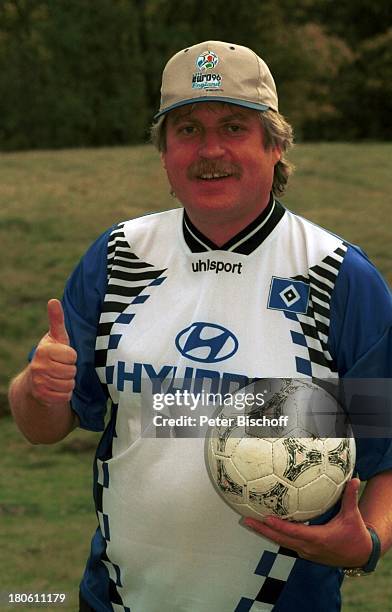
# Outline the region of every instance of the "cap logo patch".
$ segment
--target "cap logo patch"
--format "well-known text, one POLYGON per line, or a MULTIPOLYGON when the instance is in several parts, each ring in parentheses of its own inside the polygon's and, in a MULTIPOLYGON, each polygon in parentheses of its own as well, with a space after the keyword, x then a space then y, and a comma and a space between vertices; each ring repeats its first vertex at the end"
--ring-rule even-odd
POLYGON ((203 71, 214 68, 218 64, 219 58, 214 52, 210 51, 206 51, 199 55, 196 61, 196 65, 199 70, 203 71))
POLYGON ((222 76, 218 73, 212 73, 208 71, 212 70, 218 64, 219 60, 217 54, 212 51, 207 50, 197 57, 196 62, 196 66, 200 72, 192 74, 192 89, 202 89, 207 91, 220 89, 222 84, 222 76))

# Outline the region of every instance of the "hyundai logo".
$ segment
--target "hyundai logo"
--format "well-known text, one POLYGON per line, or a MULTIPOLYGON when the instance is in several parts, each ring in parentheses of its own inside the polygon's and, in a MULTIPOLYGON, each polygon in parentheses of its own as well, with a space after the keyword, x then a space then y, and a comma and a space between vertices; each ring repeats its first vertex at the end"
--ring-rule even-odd
POLYGON ((176 347, 183 356, 198 362, 214 363, 225 360, 235 354, 238 348, 238 341, 234 334, 225 328, 216 324, 200 322, 196 322, 178 333, 175 341, 176 347))

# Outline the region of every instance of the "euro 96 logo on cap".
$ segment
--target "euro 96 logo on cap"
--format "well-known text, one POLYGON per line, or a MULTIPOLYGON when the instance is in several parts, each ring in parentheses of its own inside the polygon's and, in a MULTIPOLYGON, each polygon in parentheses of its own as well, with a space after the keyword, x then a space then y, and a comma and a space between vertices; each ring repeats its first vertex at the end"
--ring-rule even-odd
POLYGON ((221 74, 209 72, 215 68, 219 61, 217 54, 209 50, 207 50, 198 56, 195 62, 199 72, 192 74, 192 88, 195 89, 212 90, 221 89, 222 79, 221 74))
POLYGON ((210 51, 205 51, 197 58, 196 63, 197 68, 201 71, 214 68, 217 64, 219 60, 218 56, 214 52, 210 51))

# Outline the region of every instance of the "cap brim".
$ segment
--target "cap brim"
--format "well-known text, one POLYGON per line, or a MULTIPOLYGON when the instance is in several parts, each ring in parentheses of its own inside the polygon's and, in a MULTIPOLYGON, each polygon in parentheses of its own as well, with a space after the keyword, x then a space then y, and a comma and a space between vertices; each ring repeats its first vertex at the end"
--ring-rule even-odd
POLYGON ((158 119, 165 114, 179 107, 202 102, 220 102, 227 103, 255 110, 261 111, 274 110, 267 105, 260 103, 254 103, 249 101, 243 100, 239 100, 234 98, 215 96, 204 96, 181 101, 171 105, 158 112, 154 117, 154 121, 158 119))

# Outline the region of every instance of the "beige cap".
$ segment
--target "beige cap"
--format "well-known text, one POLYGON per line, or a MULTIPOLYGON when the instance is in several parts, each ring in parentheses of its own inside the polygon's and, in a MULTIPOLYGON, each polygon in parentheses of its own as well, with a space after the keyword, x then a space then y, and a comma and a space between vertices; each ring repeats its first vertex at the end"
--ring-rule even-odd
POLYGON ((218 41, 206 41, 185 49, 174 55, 167 63, 162 76, 161 99, 159 112, 155 115, 155 119, 177 107, 197 102, 214 101, 226 102, 262 111, 270 109, 278 111, 278 101, 275 83, 267 64, 250 49, 240 45, 218 41))

